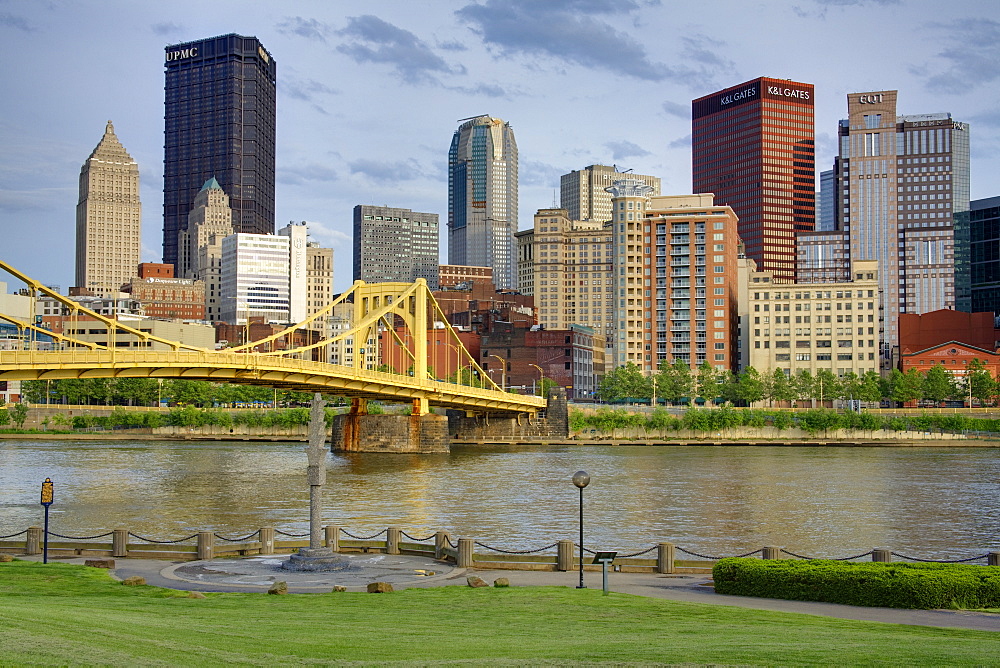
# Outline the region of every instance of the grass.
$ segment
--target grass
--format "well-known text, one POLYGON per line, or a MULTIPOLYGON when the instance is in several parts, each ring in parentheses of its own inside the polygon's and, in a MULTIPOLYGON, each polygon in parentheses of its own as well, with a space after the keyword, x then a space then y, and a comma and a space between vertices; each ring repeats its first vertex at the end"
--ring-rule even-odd
POLYGON ((686 603, 560 587, 489 589, 454 587, 406 590, 386 595, 355 593, 270 596, 263 594, 208 594, 204 600, 186 598, 187 593, 151 587, 127 587, 111 580, 104 571, 73 565, 16 561, 0 564, 0 665, 285 665, 289 664, 434 665, 463 662, 470 665, 689 664, 758 665, 994 665, 1000 655, 1000 633, 882 624, 686 603))

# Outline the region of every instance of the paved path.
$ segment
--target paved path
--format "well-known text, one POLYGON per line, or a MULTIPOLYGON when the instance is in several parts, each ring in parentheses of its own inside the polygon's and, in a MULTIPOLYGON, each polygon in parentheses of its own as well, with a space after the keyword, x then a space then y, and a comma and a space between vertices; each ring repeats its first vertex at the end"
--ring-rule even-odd
MULTIPOLYGON (((286 581, 290 592, 301 593, 329 592, 335 584, 346 586, 349 591, 365 591, 369 582, 390 581, 396 589, 415 587, 466 586, 466 576, 474 574, 489 582, 500 577, 508 578, 512 586, 558 586, 575 587, 579 582, 579 572, 561 572, 463 569, 425 557, 372 554, 345 554, 350 566, 346 570, 329 573, 299 573, 280 569, 281 555, 188 562, 136 559, 116 559, 115 577, 143 576, 147 584, 181 590, 209 592, 263 592, 277 581, 286 581)), ((764 610, 808 614, 843 619, 1000 632, 1000 614, 939 610, 911 610, 859 607, 836 604, 734 596, 716 594, 707 575, 678 575, 609 573, 609 587, 611 591, 655 598, 764 610)), ((601 589, 602 579, 600 572, 585 572, 584 583, 589 588, 601 589)), ((57 559, 61 562, 84 564, 85 558, 57 559)), ((40 560, 40 555, 19 558, 40 560)))

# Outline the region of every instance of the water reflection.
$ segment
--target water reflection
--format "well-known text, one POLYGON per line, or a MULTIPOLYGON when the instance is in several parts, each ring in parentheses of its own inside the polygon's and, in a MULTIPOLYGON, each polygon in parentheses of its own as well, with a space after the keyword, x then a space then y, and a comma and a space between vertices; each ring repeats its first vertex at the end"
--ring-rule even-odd
MULTIPOLYGON (((919 557, 956 558, 981 554, 1000 545, 1000 505, 995 490, 1000 471, 1000 449, 880 448, 512 446, 487 449, 459 448, 449 455, 420 456, 371 454, 330 456, 325 501, 325 522, 368 533, 397 524, 413 535, 425 535, 441 528, 500 547, 531 548, 576 535, 578 492, 569 479, 575 470, 586 469, 594 479, 585 492, 588 545, 636 552, 664 539, 703 554, 726 555, 774 544, 808 556, 849 556, 881 546, 919 557)), ((56 502, 52 507, 53 531, 78 536, 122 527, 153 538, 176 538, 204 529, 231 535, 270 525, 294 533, 308 529, 308 489, 305 477, 305 455, 302 443, 37 441, 0 441, 0 535, 40 523, 39 484, 47 476, 56 481, 56 502)))

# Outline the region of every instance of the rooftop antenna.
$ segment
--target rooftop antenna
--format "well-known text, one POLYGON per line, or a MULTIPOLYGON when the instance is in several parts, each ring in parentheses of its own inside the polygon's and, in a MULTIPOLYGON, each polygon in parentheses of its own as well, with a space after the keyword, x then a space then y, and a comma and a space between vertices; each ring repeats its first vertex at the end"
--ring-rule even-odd
POLYGON ((559 204, 557 198, 557 190, 553 188, 553 193, 552 208, 554 209, 559 208, 559 204))

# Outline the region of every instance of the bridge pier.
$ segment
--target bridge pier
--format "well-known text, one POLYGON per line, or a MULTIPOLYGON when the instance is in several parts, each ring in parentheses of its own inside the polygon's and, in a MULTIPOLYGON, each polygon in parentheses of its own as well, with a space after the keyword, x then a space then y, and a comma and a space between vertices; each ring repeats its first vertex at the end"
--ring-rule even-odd
POLYGON ((564 388, 550 388, 548 404, 545 417, 529 416, 523 414, 515 415, 479 415, 467 413, 463 411, 449 411, 448 433, 453 440, 486 441, 493 439, 513 440, 524 439, 538 440, 543 439, 565 440, 569 437, 568 406, 564 388))
POLYGON ((448 417, 429 413, 406 415, 370 415, 353 411, 353 405, 350 413, 336 416, 333 421, 331 447, 332 451, 355 452, 419 453, 432 453, 449 452, 448 417))

